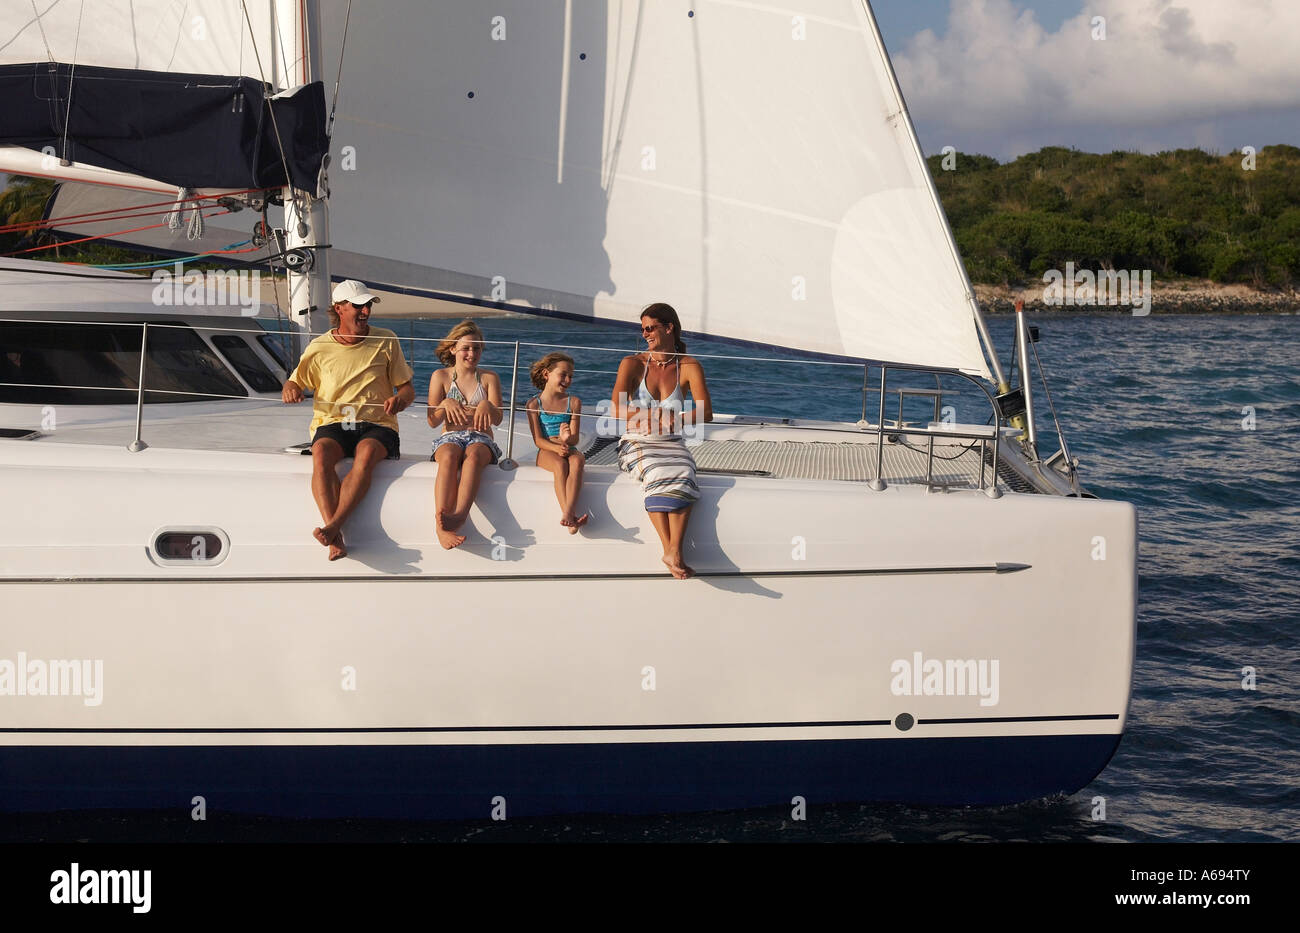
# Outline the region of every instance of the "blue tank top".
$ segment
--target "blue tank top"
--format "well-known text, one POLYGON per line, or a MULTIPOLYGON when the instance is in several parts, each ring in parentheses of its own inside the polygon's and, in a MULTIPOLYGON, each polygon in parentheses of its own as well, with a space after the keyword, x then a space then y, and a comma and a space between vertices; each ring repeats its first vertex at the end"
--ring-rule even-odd
POLYGON ((534 397, 537 401, 539 415, 544 432, 548 438, 557 437, 563 425, 571 421, 572 415, 567 406, 565 411, 552 413, 543 409, 540 395, 534 397))

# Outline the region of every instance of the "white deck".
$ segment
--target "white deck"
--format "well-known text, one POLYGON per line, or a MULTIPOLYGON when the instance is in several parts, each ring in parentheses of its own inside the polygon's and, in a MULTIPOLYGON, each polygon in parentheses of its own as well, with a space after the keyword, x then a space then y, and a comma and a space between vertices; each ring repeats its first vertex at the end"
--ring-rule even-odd
MULTIPOLYGON (((809 421, 788 423, 736 422, 724 414, 689 443, 701 473, 865 482, 876 476, 876 432, 848 425, 809 421)), ((274 453, 309 442, 310 402, 290 406, 266 397, 237 402, 218 401, 146 406, 140 435, 150 447, 178 450, 274 453)), ((28 442, 126 447, 135 437, 134 406, 54 407, 52 425, 47 410, 31 405, 0 405, 0 427, 33 429, 42 435, 28 442)), ((979 488, 982 444, 968 439, 936 438, 930 480, 936 487, 979 488)), ((927 483, 928 436, 887 434, 883 463, 883 477, 890 483, 927 483)), ((441 429, 428 428, 423 404, 399 414, 403 460, 428 460, 433 441, 441 429)), ((588 468, 617 471, 616 444, 596 434, 597 415, 586 417, 581 447, 589 453, 588 468)), ((517 412, 513 457, 522 466, 533 466, 536 454, 525 415, 517 412)), ((954 424, 955 433, 984 434, 991 440, 991 427, 954 424)), ((504 424, 496 430, 496 441, 505 452, 508 433, 504 424)), ((985 468, 985 482, 991 478, 991 470, 985 468)))

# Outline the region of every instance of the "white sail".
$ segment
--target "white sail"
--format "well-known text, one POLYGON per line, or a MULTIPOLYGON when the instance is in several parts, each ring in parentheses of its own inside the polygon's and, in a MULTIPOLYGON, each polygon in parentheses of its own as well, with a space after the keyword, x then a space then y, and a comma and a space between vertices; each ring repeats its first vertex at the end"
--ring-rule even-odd
POLYGON ((291 50, 302 46, 298 37, 286 33, 278 49, 273 41, 273 0, 247 0, 246 7, 252 26, 251 34, 240 0, 90 0, 0 0, 0 65, 53 61, 80 65, 163 72, 246 76, 273 81, 290 62, 291 50))
MULTIPOLYGON (((303 3, 293 0, 229 0, 96 0, 92 3, 55 0, 0 0, 0 80, 9 110, 0 121, 0 172, 34 175, 151 191, 176 189, 175 178, 157 167, 179 165, 204 145, 190 141, 198 135, 227 163, 251 162, 264 141, 248 141, 240 152, 238 142, 260 130, 258 114, 264 95, 290 97, 305 80, 308 19, 303 3), (215 81, 194 80, 191 76, 214 77, 215 81)), ((280 114, 284 139, 303 132, 288 111, 280 114)), ((209 193, 232 190, 230 184, 199 182, 185 185, 209 193)), ((300 167, 295 184, 315 190, 314 173, 300 167)), ((301 102, 278 109, 311 108, 301 102)), ((235 187, 259 186, 257 179, 235 187)))
MULTIPOLYGON (((821 353, 961 369, 988 377, 967 290, 871 19, 861 0, 824 0, 779 8, 742 2, 515 0, 490 5, 405 2, 372 5, 348 30, 331 177, 331 272, 385 285, 447 293, 601 319, 635 321, 646 303, 665 300, 677 307, 686 330, 821 353)), ((342 40, 345 1, 321 4, 326 71, 342 40)))

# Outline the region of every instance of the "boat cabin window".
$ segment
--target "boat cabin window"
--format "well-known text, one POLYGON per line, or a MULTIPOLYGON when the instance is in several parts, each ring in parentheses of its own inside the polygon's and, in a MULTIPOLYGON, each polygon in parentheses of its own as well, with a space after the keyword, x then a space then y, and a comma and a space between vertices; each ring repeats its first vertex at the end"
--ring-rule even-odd
POLYGON ((279 380, 273 375, 253 349, 242 337, 234 335, 213 335, 212 342, 235 368, 244 381, 257 392, 279 392, 282 386, 279 380))
POLYGON ((278 364, 284 372, 288 373, 290 369, 289 363, 286 357, 286 352, 282 335, 263 334, 258 337, 259 342, 262 346, 278 364))
MULTIPOLYGON (((138 387, 141 333, 138 323, 126 324, 8 322, 0 322, 0 402, 83 404, 132 404, 138 387)), ((223 396, 247 397, 248 393, 220 357, 190 327, 169 322, 150 322, 145 373, 145 399, 148 403, 201 401, 223 396)))

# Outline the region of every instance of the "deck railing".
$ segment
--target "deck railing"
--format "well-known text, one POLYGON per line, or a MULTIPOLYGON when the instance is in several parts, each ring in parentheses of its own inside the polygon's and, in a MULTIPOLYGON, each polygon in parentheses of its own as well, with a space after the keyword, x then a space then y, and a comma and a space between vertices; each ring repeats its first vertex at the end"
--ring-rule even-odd
MULTIPOLYGON (((982 382, 958 370, 879 361, 849 362, 693 353, 696 359, 741 362, 863 368, 862 416, 855 426, 863 434, 875 434, 876 452, 875 474, 867 484, 876 491, 887 487, 882 470, 885 441, 903 434, 927 437, 926 485, 934 489, 935 438, 972 441, 981 445, 978 487, 994 497, 1000 495, 997 483, 1001 436, 1006 425, 994 397, 982 382), (988 402, 990 414, 986 428, 960 431, 955 424, 942 427, 911 425, 904 421, 904 401, 909 398, 930 398, 933 402, 933 425, 941 423, 944 377, 962 379, 975 386, 988 402), (932 376, 936 387, 895 386, 893 390, 898 396, 898 415, 891 426, 884 420, 891 372, 932 376), (868 395, 878 394, 877 419, 873 425, 866 419, 868 395), (985 471, 990 440, 992 482, 986 483, 985 471), (871 368, 879 369, 878 387, 871 384, 871 368)), ((174 395, 194 398, 267 402, 270 393, 241 396, 146 387, 150 329, 167 328, 262 335, 277 333, 263 328, 250 329, 157 322, 38 320, 27 318, 0 318, 0 323, 135 326, 141 328, 139 373, 136 386, 79 386, 63 384, 0 382, 0 387, 130 392, 135 395, 135 436, 127 448, 135 453, 148 448, 142 434, 146 391, 152 395, 174 395)), ((524 348, 629 355, 635 349, 588 346, 566 346, 535 342, 483 340, 483 345, 512 349, 509 397, 502 402, 509 407, 506 428, 506 453, 499 465, 506 470, 514 470, 513 449, 517 422, 520 350, 524 348)), ((843 427, 810 424, 788 418, 757 415, 735 415, 732 422, 746 424, 777 424, 797 431, 844 431, 843 427)), ((416 348, 421 344, 441 342, 442 338, 417 337, 413 335, 392 338, 416 348)), ((217 346, 208 345, 229 366, 229 359, 217 346)), ((590 373, 614 375, 614 371, 582 370, 590 373)), ((411 352, 413 365, 420 363, 418 352, 411 352)))

